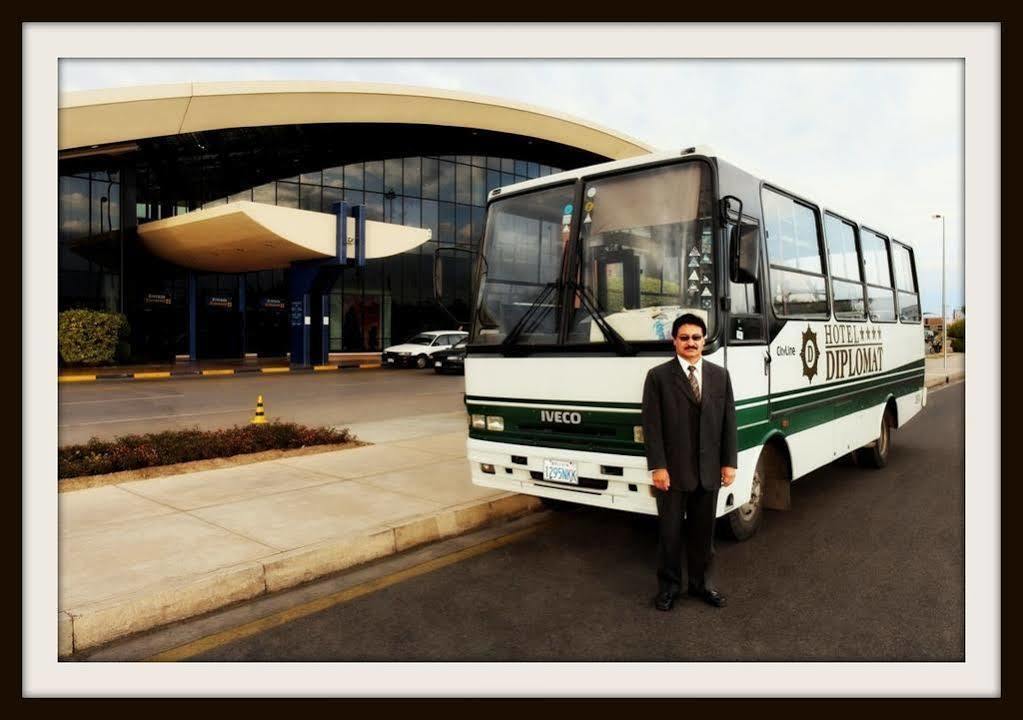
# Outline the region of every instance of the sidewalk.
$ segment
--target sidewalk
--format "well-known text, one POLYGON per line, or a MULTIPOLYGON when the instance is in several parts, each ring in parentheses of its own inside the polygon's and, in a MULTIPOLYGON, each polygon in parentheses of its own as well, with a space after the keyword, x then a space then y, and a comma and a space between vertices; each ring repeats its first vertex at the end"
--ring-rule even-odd
POLYGON ((59 657, 112 640, 310 581, 352 566, 538 509, 539 499, 472 486, 465 454, 466 415, 461 412, 354 425, 350 428, 361 439, 376 444, 365 447, 59 493, 59 657))
POLYGON ((187 377, 216 376, 220 377, 253 373, 274 373, 328 371, 375 368, 380 367, 380 352, 372 353, 331 353, 327 364, 303 367, 291 366, 287 358, 257 358, 206 360, 170 363, 156 363, 141 365, 119 365, 82 368, 60 368, 58 372, 58 383, 83 382, 102 380, 144 380, 187 377))
POLYGON ((930 354, 925 357, 925 384, 928 388, 961 380, 965 378, 965 353, 949 353, 946 360, 941 354, 930 354))

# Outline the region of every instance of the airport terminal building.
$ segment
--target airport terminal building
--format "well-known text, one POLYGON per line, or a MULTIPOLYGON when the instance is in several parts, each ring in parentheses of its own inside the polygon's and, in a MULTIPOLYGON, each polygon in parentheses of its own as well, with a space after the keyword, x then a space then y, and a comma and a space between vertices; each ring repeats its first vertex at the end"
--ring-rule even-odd
MULTIPOLYGON (((123 312, 130 322, 132 361, 285 356, 290 351, 297 283, 313 288, 322 353, 375 352, 421 330, 449 328, 452 321, 434 301, 432 279, 433 249, 448 245, 475 248, 482 237, 487 193, 496 187, 568 169, 650 152, 649 146, 604 128, 537 108, 484 97, 422 88, 344 83, 275 82, 189 84, 62 94, 59 109, 59 309, 86 308, 123 312), (354 217, 371 243, 362 263, 342 259, 339 206, 354 217)), ((468 254, 452 286, 445 286, 444 302, 459 318, 468 314, 470 286, 468 254)))

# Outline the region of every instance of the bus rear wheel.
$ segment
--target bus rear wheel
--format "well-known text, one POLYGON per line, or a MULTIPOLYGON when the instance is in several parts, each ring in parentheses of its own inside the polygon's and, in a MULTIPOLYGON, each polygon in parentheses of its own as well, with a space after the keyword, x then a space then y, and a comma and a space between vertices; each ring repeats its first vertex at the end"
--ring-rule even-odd
POLYGON ((892 431, 894 423, 891 411, 886 409, 882 417, 880 430, 878 439, 869 446, 857 449, 855 453, 857 463, 861 466, 879 469, 883 468, 887 465, 888 457, 890 452, 892 431))
POLYGON ((726 532, 731 538, 737 541, 743 541, 748 539, 756 533, 763 519, 763 495, 768 468, 774 467, 771 455, 776 451, 769 446, 763 449, 753 476, 750 498, 748 502, 737 508, 723 518, 726 532))

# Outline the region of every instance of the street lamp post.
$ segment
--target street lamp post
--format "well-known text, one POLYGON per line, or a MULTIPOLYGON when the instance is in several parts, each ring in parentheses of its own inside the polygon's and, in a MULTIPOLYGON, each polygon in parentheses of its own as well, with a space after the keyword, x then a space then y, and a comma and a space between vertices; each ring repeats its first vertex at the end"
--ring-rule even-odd
POLYGON ((945 265, 945 216, 939 212, 931 216, 934 220, 940 218, 942 222, 942 298, 941 307, 942 329, 943 369, 947 374, 947 350, 948 340, 946 324, 945 305, 945 276, 946 272, 945 265))

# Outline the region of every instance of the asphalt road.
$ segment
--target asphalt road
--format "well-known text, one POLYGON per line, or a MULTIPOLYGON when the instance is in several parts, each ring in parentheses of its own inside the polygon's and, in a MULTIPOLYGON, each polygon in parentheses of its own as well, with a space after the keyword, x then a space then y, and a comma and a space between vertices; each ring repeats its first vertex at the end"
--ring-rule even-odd
POLYGON ((133 433, 195 427, 210 429, 248 423, 254 413, 258 394, 263 396, 267 419, 279 419, 313 425, 345 426, 349 424, 463 410, 464 377, 457 375, 438 375, 431 370, 369 370, 214 378, 195 378, 146 381, 135 380, 69 384, 59 386, 58 445, 86 442, 91 436, 103 439, 133 433))
POLYGON ((928 409, 896 434, 888 468, 874 472, 838 462, 819 470, 794 485, 792 511, 769 513, 758 535, 743 543, 717 541, 717 585, 730 601, 726 609, 717 609, 686 599, 669 614, 653 610, 656 528, 652 518, 590 508, 557 514, 523 539, 381 589, 242 640, 227 641, 191 659, 203 661, 668 661, 963 661, 965 653, 964 480, 964 383, 930 394, 928 409))

